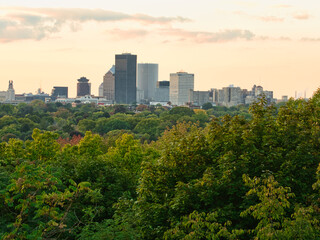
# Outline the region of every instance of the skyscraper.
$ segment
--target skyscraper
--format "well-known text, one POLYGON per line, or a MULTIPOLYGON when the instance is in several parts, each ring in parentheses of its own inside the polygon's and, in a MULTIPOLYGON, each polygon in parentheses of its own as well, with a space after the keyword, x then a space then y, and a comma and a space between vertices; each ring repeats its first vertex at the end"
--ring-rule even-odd
POLYGON ((125 53, 123 54, 115 56, 115 99, 116 103, 121 104, 131 104, 136 102, 136 82, 137 60, 137 55, 132 55, 129 53, 125 53))
POLYGON ((115 99, 115 65, 113 65, 108 72, 104 75, 103 80, 103 95, 107 100, 111 100, 114 101, 115 99))
POLYGON ((87 95, 91 95, 91 84, 87 78, 83 77, 82 76, 79 80, 78 78, 77 89, 77 95, 78 97, 87 95))
POLYGON ((142 91, 142 99, 137 99, 139 103, 141 101, 149 102, 153 100, 155 100, 156 84, 157 86, 158 76, 158 64, 146 63, 141 63, 139 64, 138 65, 138 76, 137 87, 138 91, 142 91))
POLYGON ((176 72, 178 73, 174 73, 170 74, 170 100, 171 104, 176 105, 184 105, 189 102, 190 102, 190 90, 194 90, 194 74, 190 74, 186 72, 176 72))

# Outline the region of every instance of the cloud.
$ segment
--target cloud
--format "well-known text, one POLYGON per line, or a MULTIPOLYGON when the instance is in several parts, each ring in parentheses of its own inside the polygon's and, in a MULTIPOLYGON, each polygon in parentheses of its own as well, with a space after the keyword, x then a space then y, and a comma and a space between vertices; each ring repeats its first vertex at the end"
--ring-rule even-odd
POLYGON ((274 16, 263 16, 265 17, 261 16, 263 17, 257 17, 257 19, 258 19, 265 22, 283 22, 284 20, 284 18, 282 18, 274 16))
POLYGON ((285 36, 277 37, 261 36, 257 36, 256 38, 255 36, 255 40, 268 41, 291 41, 293 40, 289 37, 285 36))
POLYGON ((5 14, 0 17, 0 42, 7 42, 24 39, 29 39, 40 40, 44 38, 49 37, 54 33, 60 32, 65 25, 72 31, 79 31, 81 28, 81 24, 89 21, 102 22, 136 21, 143 24, 162 25, 170 26, 174 22, 186 22, 192 20, 181 17, 155 17, 144 14, 128 14, 100 9, 60 8, 15 8, 0 8, 5 14))
POLYGON ((278 38, 278 40, 283 41, 292 41, 292 39, 290 37, 282 36, 278 38))
POLYGON ((304 42, 320 42, 320 38, 308 38, 307 37, 299 39, 304 42))
POLYGON ((280 4, 279 5, 275 5, 272 7, 277 8, 291 8, 292 6, 293 5, 280 4))
POLYGON ((33 26, 32 22, 34 21, 26 20, 24 21, 24 25, 14 20, 0 19, 0 42, 8 42, 16 40, 27 39, 32 39, 39 40, 44 38, 48 33, 52 33, 57 31, 57 30, 56 26, 51 26, 44 24, 39 24, 35 26, 33 26))
POLYGON ((247 17, 254 19, 255 19, 266 22, 283 22, 284 20, 284 18, 273 16, 259 16, 251 15, 241 11, 235 11, 234 14, 247 17))
POLYGON ((100 9, 89 9, 71 8, 67 9, 63 8, 49 8, 29 9, 26 10, 41 14, 44 14, 53 18, 63 21, 77 21, 81 22, 92 21, 104 22, 109 21, 124 21, 122 20, 138 21, 150 24, 166 24, 174 22, 185 22, 191 20, 186 18, 180 17, 155 17, 143 14, 135 14, 133 15, 117 12, 100 9))
POLYGON ((131 30, 133 29, 127 30, 129 29, 123 30, 117 28, 107 32, 108 34, 119 40, 125 40, 134 38, 138 38, 143 37, 149 34, 149 32, 145 30, 141 29, 137 29, 131 30))
POLYGON ((171 29, 163 29, 162 32, 163 35, 171 36, 179 38, 178 39, 178 41, 190 41, 198 43, 217 43, 233 41, 241 39, 246 40, 252 40, 255 36, 251 31, 247 30, 233 29, 235 30, 222 30, 218 32, 208 32, 190 31, 179 29, 169 28, 171 29))
POLYGON ((307 13, 303 12, 299 12, 301 13, 296 13, 293 15, 293 19, 294 18, 298 20, 307 20, 312 17, 307 13))

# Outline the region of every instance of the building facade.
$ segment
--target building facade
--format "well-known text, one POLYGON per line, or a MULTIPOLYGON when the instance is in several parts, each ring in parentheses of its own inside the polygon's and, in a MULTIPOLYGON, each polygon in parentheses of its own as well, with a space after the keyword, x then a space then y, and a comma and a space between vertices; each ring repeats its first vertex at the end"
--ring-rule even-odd
POLYGON ((196 91, 190 90, 190 102, 195 106, 201 106, 206 103, 211 102, 213 101, 210 98, 210 91, 196 91))
POLYGON ((6 100, 7 96, 7 91, 0 91, 0 102, 4 102, 6 100))
POLYGON ((221 105, 229 107, 238 105, 243 104, 244 104, 244 100, 243 93, 242 89, 239 87, 235 87, 231 85, 232 86, 221 88, 223 89, 219 90, 219 96, 218 98, 221 105))
POLYGON ((137 102, 141 102, 148 103, 155 100, 156 90, 158 79, 158 64, 148 63, 142 63, 138 64, 138 72, 137 87, 137 91, 142 93, 138 94, 137 101, 137 102))
POLYGON ((79 80, 78 78, 77 89, 77 96, 80 97, 82 96, 91 95, 91 84, 87 78, 83 77, 82 76, 79 80))
POLYGON ((115 66, 114 64, 104 76, 103 79, 103 95, 101 95, 107 99, 107 100, 114 101, 115 99, 115 66))
POLYGON ((155 95, 155 101, 158 102, 169 102, 170 100, 169 94, 170 88, 170 81, 158 81, 155 95))
POLYGON ((99 86, 98 91, 98 95, 99 97, 103 97, 103 84, 102 82, 99 86))
POLYGON ((54 86, 52 90, 51 96, 53 100, 54 100, 60 97, 61 98, 68 98, 68 87, 54 86))
POLYGON ((115 56, 115 100, 117 104, 129 104, 136 103, 136 94, 137 90, 136 86, 137 60, 137 55, 133 55, 129 53, 125 53, 123 54, 115 56))
POLYGON ((259 97, 260 97, 264 96, 266 99, 268 104, 275 102, 275 99, 273 97, 273 91, 265 91, 262 86, 258 86, 254 85, 252 88, 252 90, 248 92, 247 96, 245 98, 245 104, 251 104, 257 101, 258 101, 259 97))
POLYGON ((176 72, 178 73, 174 73, 170 74, 170 101, 172 105, 184 105, 190 102, 190 90, 194 91, 194 74, 190 74, 186 72, 176 72))

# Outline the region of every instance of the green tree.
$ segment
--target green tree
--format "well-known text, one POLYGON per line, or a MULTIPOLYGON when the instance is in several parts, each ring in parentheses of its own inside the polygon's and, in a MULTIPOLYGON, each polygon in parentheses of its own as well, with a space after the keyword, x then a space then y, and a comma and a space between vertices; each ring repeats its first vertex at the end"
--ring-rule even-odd
POLYGON ((81 183, 77 185, 72 181, 68 188, 63 188, 60 180, 50 173, 50 168, 36 163, 27 162, 17 166, 16 170, 13 174, 11 182, 1 194, 4 194, 5 202, 12 214, 7 223, 7 229, 5 233, 0 233, 1 239, 40 239, 58 237, 65 231, 72 231, 72 226, 66 226, 67 217, 76 198, 78 198, 83 191, 89 191, 89 183, 81 183))
POLYGON ((205 110, 207 110, 213 108, 213 107, 212 103, 208 102, 206 103, 204 103, 201 108, 205 110))
POLYGON ((250 189, 246 195, 251 195, 256 194, 260 202, 255 205, 249 207, 248 209, 241 213, 241 216, 246 216, 250 214, 259 221, 254 231, 256 239, 280 239, 278 237, 281 233, 282 226, 285 220, 286 215, 286 211, 290 206, 289 198, 294 197, 294 193, 290 193, 290 188, 285 188, 279 185, 277 181, 275 181, 273 175, 263 179, 257 178, 252 179, 244 174, 244 182, 250 189))

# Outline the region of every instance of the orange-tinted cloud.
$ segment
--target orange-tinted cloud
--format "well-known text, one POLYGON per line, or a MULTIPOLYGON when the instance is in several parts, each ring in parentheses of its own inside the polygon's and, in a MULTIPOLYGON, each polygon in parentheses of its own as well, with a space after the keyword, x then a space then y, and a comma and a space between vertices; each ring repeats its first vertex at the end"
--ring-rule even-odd
POLYGON ((265 22, 283 22, 284 20, 284 18, 282 18, 274 16, 260 16, 262 17, 257 17, 257 19, 258 19, 265 22))
POLYGON ((115 38, 121 40, 128 40, 128 39, 144 37, 149 34, 149 32, 145 30, 141 29, 128 29, 124 30, 116 28, 117 29, 112 29, 112 30, 107 32, 108 35, 110 35, 115 38))
POLYGON ((189 31, 181 29, 178 29, 171 28, 167 29, 164 29, 160 32, 166 36, 175 37, 176 37, 178 41, 190 41, 198 43, 217 43, 233 41, 241 39, 246 40, 252 40, 255 36, 251 31, 247 30, 236 29, 230 30, 222 30, 218 32, 209 32, 193 31, 189 31))
POLYGON ((234 14, 247 17, 250 18, 255 19, 266 22, 283 22, 284 20, 285 19, 280 17, 274 16, 257 16, 251 15, 241 11, 235 11, 234 14))
POLYGON ((300 41, 307 42, 320 42, 320 38, 311 38, 305 37, 300 39, 302 40, 300 41))
POLYGON ((277 8, 291 8, 292 6, 293 5, 282 4, 278 4, 280 5, 275 5, 272 7, 277 8))
POLYGON ((308 13, 304 12, 297 12, 299 13, 295 13, 293 16, 293 18, 297 19, 298 20, 307 20, 311 18, 311 17, 308 13))

